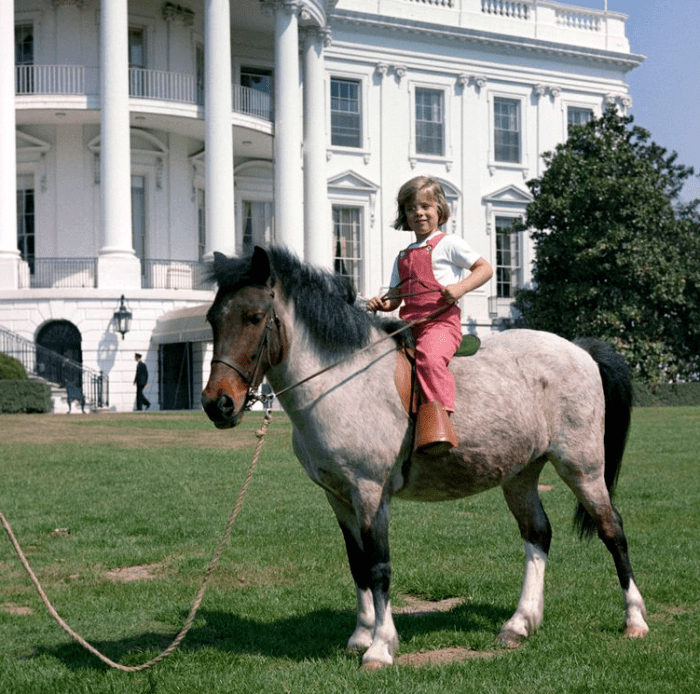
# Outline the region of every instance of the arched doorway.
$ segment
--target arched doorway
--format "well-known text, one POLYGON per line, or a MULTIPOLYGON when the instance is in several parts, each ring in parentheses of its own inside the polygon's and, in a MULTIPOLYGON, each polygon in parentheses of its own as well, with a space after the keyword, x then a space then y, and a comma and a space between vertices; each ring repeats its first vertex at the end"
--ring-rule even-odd
POLYGON ((36 338, 37 349, 36 362, 38 374, 49 381, 64 386, 68 383, 79 386, 82 390, 82 370, 71 364, 75 362, 82 365, 82 336, 77 327, 68 320, 56 320, 45 324, 39 331, 36 338))

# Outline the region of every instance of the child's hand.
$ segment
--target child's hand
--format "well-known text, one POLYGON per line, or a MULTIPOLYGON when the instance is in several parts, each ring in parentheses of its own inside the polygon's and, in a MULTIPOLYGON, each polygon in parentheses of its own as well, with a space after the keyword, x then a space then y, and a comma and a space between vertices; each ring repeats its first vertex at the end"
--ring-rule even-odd
POLYGON ((445 287, 442 292, 443 297, 448 303, 453 304, 457 303, 464 293, 465 293, 460 285, 461 284, 452 284, 445 287))
POLYGON ((376 296, 368 300, 367 305, 368 310, 373 311, 391 311, 392 307, 390 299, 386 297, 376 296))

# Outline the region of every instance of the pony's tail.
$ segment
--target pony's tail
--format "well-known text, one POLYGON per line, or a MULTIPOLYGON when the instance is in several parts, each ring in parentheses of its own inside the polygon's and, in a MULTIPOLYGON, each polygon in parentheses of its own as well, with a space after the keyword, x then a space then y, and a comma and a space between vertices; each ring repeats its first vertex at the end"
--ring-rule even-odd
MULTIPOLYGON (((588 352, 598 365, 603 386, 605 401, 605 423, 604 446, 605 458, 604 479, 611 498, 613 496, 629 432, 633 397, 632 381, 630 371, 624 358, 609 344, 592 338, 580 338, 574 341, 576 345, 588 352)), ((574 515, 574 527, 581 539, 590 539, 596 530, 596 524, 580 502, 574 515)))

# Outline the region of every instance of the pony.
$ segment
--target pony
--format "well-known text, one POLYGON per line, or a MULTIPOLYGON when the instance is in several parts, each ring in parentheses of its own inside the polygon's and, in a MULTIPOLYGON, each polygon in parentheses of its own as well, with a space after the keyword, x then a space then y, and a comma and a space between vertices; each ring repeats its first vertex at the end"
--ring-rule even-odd
POLYGON ((390 606, 391 565, 388 538, 389 509, 392 498, 430 502, 457 499, 500 486, 508 506, 517 521, 525 550, 525 573, 516 613, 502 625, 497 642, 512 647, 534 633, 542 621, 544 577, 552 530, 538 493, 538 477, 548 461, 579 500, 574 520, 583 538, 597 532, 614 560, 625 603, 624 633, 633 639, 647 635, 644 602, 634 579, 621 519, 611 501, 630 425, 632 394, 630 374, 624 359, 605 343, 591 339, 573 343, 551 333, 515 329, 489 336, 474 356, 454 359, 451 365, 457 384, 457 406, 453 418, 460 444, 448 454, 434 459, 412 452, 413 425, 393 382, 400 344, 386 333, 390 326, 358 305, 354 290, 344 278, 305 264, 286 248, 255 248, 252 254, 233 259, 216 252, 211 271, 219 289, 206 317, 213 330, 213 356, 210 375, 202 396, 203 410, 218 428, 235 427, 242 419, 250 392, 266 378, 293 425, 292 449, 310 478, 324 490, 342 531, 357 597, 357 621, 346 647, 362 653, 363 668, 390 666, 399 641, 390 606))

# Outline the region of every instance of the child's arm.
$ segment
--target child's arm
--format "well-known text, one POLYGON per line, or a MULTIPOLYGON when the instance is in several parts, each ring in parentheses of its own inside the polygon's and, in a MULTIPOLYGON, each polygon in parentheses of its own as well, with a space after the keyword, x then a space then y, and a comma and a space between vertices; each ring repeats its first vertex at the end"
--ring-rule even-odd
POLYGON ((459 282, 446 286, 442 293, 444 298, 450 303, 456 303, 463 295, 480 287, 493 277, 493 267, 481 256, 470 269, 471 274, 459 282))

